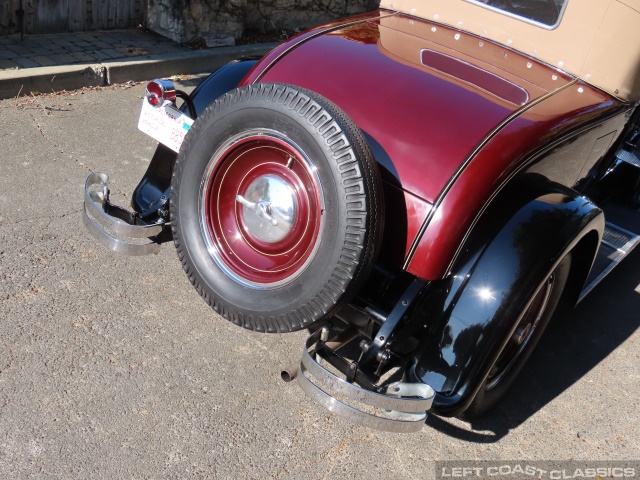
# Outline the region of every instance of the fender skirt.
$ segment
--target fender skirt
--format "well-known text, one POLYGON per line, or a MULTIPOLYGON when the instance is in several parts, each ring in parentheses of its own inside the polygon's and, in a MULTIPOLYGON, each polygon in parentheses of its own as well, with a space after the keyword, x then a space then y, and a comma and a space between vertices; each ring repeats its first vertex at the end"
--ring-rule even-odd
MULTIPOLYGON (((565 255, 589 237, 588 244, 598 246, 604 230, 604 215, 600 209, 574 191, 559 185, 553 185, 553 193, 546 193, 524 203, 502 226, 489 231, 498 231, 497 235, 488 234, 484 225, 480 234, 472 235, 452 271, 452 275, 445 280, 429 335, 422 342, 421 354, 412 370, 412 377, 432 386, 437 393, 431 411, 444 416, 455 416, 467 409, 488 374, 491 367, 516 327, 518 318, 542 281, 548 277, 565 255)), ((579 281, 581 288, 595 255, 595 250, 581 257, 581 263, 589 264, 577 275, 571 274, 569 281, 579 281)), ((491 223, 499 211, 486 211, 483 223, 491 223)))
MULTIPOLYGON (((165 204, 169 197, 170 182, 174 163, 177 156, 175 152, 161 144, 159 144, 145 174, 134 191, 131 204, 133 209, 140 214, 141 219, 145 219, 154 214, 165 204)), ((248 72, 257 62, 259 58, 247 58, 228 63, 210 75, 199 84, 189 96, 194 104, 197 116, 201 114, 205 109, 219 97, 237 87, 240 82, 248 72)), ((185 105, 180 109, 185 111, 185 105)))

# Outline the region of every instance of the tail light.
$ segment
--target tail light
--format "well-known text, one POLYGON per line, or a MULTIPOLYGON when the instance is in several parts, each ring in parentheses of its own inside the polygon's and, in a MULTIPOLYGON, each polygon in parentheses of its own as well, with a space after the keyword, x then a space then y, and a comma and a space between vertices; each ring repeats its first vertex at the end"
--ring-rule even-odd
POLYGON ((147 84, 145 96, 149 104, 155 107, 160 107, 167 104, 174 103, 176 100, 176 91, 173 83, 169 80, 165 80, 155 79, 147 84))

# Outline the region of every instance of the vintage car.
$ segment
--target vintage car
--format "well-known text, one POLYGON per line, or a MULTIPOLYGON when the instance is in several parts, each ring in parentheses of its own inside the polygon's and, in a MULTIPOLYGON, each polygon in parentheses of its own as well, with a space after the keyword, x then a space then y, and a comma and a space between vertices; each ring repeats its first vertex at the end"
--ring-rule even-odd
POLYGON ((119 253, 138 255, 156 252, 162 242, 172 238, 185 273, 201 296, 218 314, 244 328, 262 332, 310 331, 299 365, 283 370, 283 380, 296 380, 308 395, 331 411, 369 427, 402 433, 423 427, 427 413, 471 419, 488 411, 507 392, 556 310, 576 305, 637 244, 640 237, 640 0, 383 0, 378 11, 328 23, 292 37, 262 58, 241 58, 210 74, 189 96, 164 79, 148 83, 138 126, 161 142, 132 198, 132 212, 109 203, 108 175, 96 172, 86 180, 84 224, 102 243, 119 253))

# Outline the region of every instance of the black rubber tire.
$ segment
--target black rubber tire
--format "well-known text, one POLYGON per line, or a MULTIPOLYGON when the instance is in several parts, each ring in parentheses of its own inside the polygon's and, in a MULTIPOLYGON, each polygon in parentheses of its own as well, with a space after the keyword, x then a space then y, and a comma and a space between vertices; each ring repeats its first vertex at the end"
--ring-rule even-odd
POLYGON ((218 99, 200 115, 190 130, 180 150, 172 175, 170 212, 174 240, 178 256, 189 279, 206 302, 223 317, 247 329, 264 332, 283 332, 303 329, 328 316, 351 298, 362 285, 374 263, 381 240, 383 213, 382 190, 377 166, 363 134, 348 116, 328 100, 313 92, 296 87, 279 84, 258 84, 236 89, 218 99), (199 190, 213 153, 231 137, 252 129, 266 129, 282 132, 313 159, 325 201, 321 238, 307 264, 291 282, 271 288, 252 288, 242 284, 224 271, 208 251, 199 214, 199 190))
MULTIPOLYGON (((538 292, 551 278, 553 281, 547 302, 540 314, 540 319, 523 347, 503 371, 497 382, 487 376, 470 405, 459 417, 468 420, 473 420, 485 414, 495 406, 505 395, 515 380, 538 343, 560 303, 571 269, 572 256, 569 252, 561 261, 550 275, 539 285, 538 292)), ((500 360, 500 355, 492 367, 493 369, 500 360)), ((526 307, 523 311, 523 317, 527 309, 526 307)))

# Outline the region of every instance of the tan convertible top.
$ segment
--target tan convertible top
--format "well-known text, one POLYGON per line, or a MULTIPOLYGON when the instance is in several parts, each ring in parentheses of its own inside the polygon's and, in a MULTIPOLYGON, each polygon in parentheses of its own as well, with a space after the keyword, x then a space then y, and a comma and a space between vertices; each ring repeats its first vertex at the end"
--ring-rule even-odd
POLYGON ((569 0, 558 26, 554 28, 544 28, 465 0, 381 0, 381 8, 393 10, 441 23, 485 37, 553 65, 598 87, 623 100, 640 100, 640 0, 569 0))

